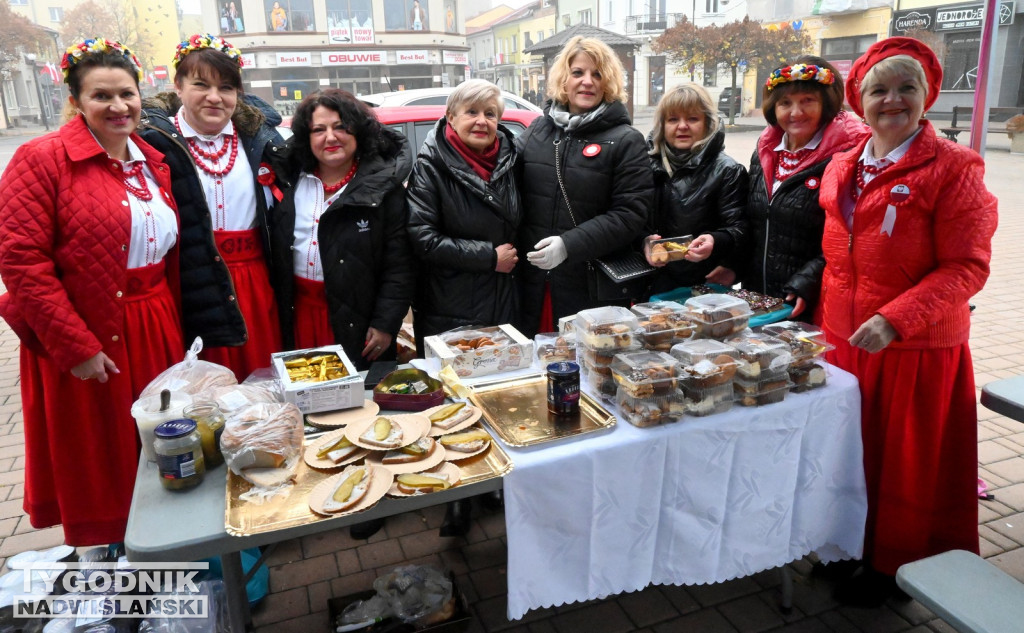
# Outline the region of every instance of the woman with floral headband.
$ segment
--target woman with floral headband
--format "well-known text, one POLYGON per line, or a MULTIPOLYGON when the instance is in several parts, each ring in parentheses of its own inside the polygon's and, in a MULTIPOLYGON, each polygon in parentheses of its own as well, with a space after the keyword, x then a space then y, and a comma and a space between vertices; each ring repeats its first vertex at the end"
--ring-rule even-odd
POLYGON ((740 279, 744 288, 784 299, 794 305, 793 317, 811 319, 817 301, 824 262, 821 256, 821 240, 824 216, 818 204, 818 189, 826 166, 834 153, 847 149, 868 132, 863 124, 843 111, 843 82, 838 72, 823 58, 802 55, 795 64, 772 71, 765 85, 762 110, 769 125, 760 137, 750 165, 747 216, 751 244, 734 252, 747 254, 708 274, 708 280, 729 285, 740 279))
POLYGON ((242 94, 240 51, 218 36, 195 35, 180 44, 174 58, 176 92, 163 93, 146 101, 143 137, 164 153, 171 168, 173 192, 181 214, 181 286, 184 334, 187 342, 200 335, 204 341, 204 359, 229 367, 241 381, 254 370, 269 366, 271 353, 281 350, 276 301, 269 280, 269 238, 266 213, 275 200, 268 186, 273 184, 273 164, 277 162, 278 146, 283 143, 274 128, 282 119, 264 102, 242 94))
POLYGON ((180 359, 183 347, 176 293, 178 227, 168 170, 162 155, 135 134, 142 108, 139 87, 142 71, 136 56, 117 42, 91 38, 69 48, 61 63, 73 117, 58 130, 20 146, 0 181, 0 273, 8 291, 0 299, 0 313, 21 339, 20 370, 26 453, 24 509, 36 529, 63 523, 66 543, 78 546, 123 541, 140 449, 129 409, 140 392, 156 375, 180 359))
POLYGON ((942 82, 942 66, 934 52, 918 39, 895 37, 875 43, 852 66, 846 92, 848 104, 869 124, 872 135, 833 159, 824 175, 820 196, 825 215, 823 250, 826 261, 820 314, 829 340, 836 345, 828 360, 857 376, 861 391, 862 432, 868 505, 863 570, 838 587, 836 597, 844 603, 877 606, 896 591, 895 574, 900 565, 956 548, 979 552, 976 478, 978 459, 976 391, 970 348, 970 298, 982 289, 988 276, 992 237, 997 225, 997 201, 984 184, 984 162, 974 151, 939 137, 923 115, 936 102, 942 82))

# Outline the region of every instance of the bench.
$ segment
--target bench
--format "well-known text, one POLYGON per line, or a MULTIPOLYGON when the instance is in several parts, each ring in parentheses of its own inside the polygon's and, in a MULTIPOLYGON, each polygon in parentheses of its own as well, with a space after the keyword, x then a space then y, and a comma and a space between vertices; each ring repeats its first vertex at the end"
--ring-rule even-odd
POLYGON ((901 566, 898 570, 896 580, 899 587, 961 633, 1006 633, 1024 631, 1024 585, 992 564, 972 553, 961 550, 954 550, 901 566))
MULTIPOLYGON (((957 141, 957 137, 960 132, 970 132, 973 115, 973 106, 954 106, 950 126, 938 128, 949 140, 957 141)), ((1004 132, 1009 134, 1013 140, 1013 133, 1007 130, 1006 123, 1009 119, 1019 114, 1024 114, 1024 107, 991 107, 989 111, 989 117, 988 132, 1004 132)))

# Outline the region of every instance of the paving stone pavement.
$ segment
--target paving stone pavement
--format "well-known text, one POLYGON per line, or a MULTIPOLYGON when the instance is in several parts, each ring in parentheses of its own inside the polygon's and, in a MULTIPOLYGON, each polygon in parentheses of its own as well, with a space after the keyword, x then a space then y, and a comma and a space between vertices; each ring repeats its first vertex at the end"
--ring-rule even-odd
MULTIPOLYGON (((706 586, 655 586, 602 600, 530 612, 523 620, 511 622, 506 619, 506 550, 504 514, 475 507, 473 527, 465 538, 440 538, 437 533, 445 509, 431 508, 390 518, 383 530, 366 541, 353 541, 345 529, 283 542, 269 556, 271 592, 252 615, 256 633, 319 633, 328 631, 327 599, 367 589, 374 579, 400 564, 429 563, 451 570, 469 602, 474 619, 468 632, 547 633, 660 633, 693 632, 752 633, 771 630, 790 633, 863 632, 945 633, 955 631, 918 603, 892 601, 878 609, 844 608, 831 599, 832 584, 810 575, 810 557, 789 564, 795 580, 793 611, 785 615, 778 609, 780 577, 776 569, 722 584, 706 586)), ((1007 138, 989 134, 986 183, 1000 199, 1000 226, 995 236, 991 279, 977 298, 971 339, 977 384, 1024 373, 1024 331, 1019 326, 1024 315, 1024 296, 1017 285, 1024 276, 1024 183, 1024 156, 1010 156, 1007 138)), ((987 481, 996 500, 979 502, 979 540, 982 555, 1017 579, 1024 579, 1024 426, 979 406, 979 476, 987 481)), ((14 553, 61 544, 61 528, 33 529, 22 511, 24 455, 18 369, 18 340, 0 320, 0 565, 14 553)), ((757 136, 754 131, 727 134, 727 153, 746 164, 757 136)), ((650 126, 650 110, 637 114, 637 127, 646 134, 650 126)))

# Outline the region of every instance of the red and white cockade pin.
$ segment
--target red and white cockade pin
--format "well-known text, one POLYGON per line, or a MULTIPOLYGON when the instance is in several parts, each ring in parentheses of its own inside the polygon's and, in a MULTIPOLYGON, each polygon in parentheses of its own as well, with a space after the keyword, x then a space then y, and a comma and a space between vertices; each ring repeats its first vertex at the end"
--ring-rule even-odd
POLYGON ((911 194, 910 188, 904 184, 897 184, 892 187, 890 191, 890 200, 892 205, 900 205, 904 204, 908 201, 911 194))
POLYGON ((819 188, 820 184, 820 180, 815 177, 809 177, 805 182, 805 186, 809 189, 813 190, 819 188))
POLYGON ((600 144, 593 143, 584 147, 582 151, 583 155, 588 158, 597 156, 602 150, 600 144))

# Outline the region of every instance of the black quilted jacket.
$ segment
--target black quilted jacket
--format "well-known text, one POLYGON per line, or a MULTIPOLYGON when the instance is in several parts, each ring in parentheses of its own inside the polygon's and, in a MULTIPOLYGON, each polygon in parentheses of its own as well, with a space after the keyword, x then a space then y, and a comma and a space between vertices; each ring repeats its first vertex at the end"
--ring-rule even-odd
POLYGON ((657 273, 651 293, 664 292, 679 287, 705 283, 705 277, 713 268, 729 258, 736 246, 742 244, 748 229, 745 214, 748 192, 748 179, 746 169, 724 153, 724 131, 719 130, 709 141, 693 164, 682 166, 670 177, 663 165, 661 155, 650 156, 655 180, 655 200, 651 230, 666 238, 689 235, 711 234, 715 242, 712 256, 701 262, 671 262, 657 273))
POLYGON ((550 281, 554 320, 599 305, 590 295, 586 281, 588 260, 630 247, 641 237, 646 226, 653 198, 653 176, 643 135, 632 127, 625 105, 613 101, 601 116, 565 135, 548 115, 537 118, 517 140, 519 155, 517 162, 524 213, 517 244, 521 262, 516 270, 520 283, 522 307, 519 329, 531 337, 536 331, 543 301, 545 280, 550 281), (563 237, 568 259, 551 271, 544 271, 526 262, 526 255, 540 239, 556 235, 563 237), (558 150, 565 187, 575 218, 574 222, 560 190, 555 167, 555 139, 560 139, 558 150))
POLYGON ((522 214, 519 194, 512 169, 517 155, 512 134, 501 125, 498 132, 501 146, 496 167, 489 182, 484 182, 456 152, 445 138, 446 120, 442 117, 424 143, 417 158, 409 184, 407 199, 410 238, 417 258, 419 279, 414 307, 417 339, 467 325, 489 326, 511 323, 519 314, 514 275, 495 271, 497 246, 514 242, 522 214))
MULTIPOLYGON (((171 91, 144 101, 140 135, 165 155, 165 161, 171 169, 173 195, 177 203, 181 224, 179 237, 183 328, 186 343, 198 335, 203 338, 204 347, 239 346, 247 342, 248 334, 245 322, 234 298, 234 289, 227 265, 221 260, 215 243, 210 213, 196 167, 171 118, 181 106, 180 99, 171 91)), ((275 128, 281 121, 281 117, 269 105, 255 97, 247 95, 239 102, 232 118, 245 154, 252 168, 258 208, 256 214, 269 264, 269 234, 267 230, 267 207, 262 187, 254 178, 263 162, 274 166, 280 163, 279 148, 283 143, 275 128)))
MULTIPOLYGON (((395 336, 408 312, 414 290, 415 270, 406 231, 404 180, 408 178, 412 164, 411 150, 404 136, 384 127, 385 142, 379 156, 361 161, 355 176, 342 193, 321 216, 318 232, 330 321, 335 338, 358 369, 367 370, 369 363, 361 356, 369 326, 395 336)), ((290 188, 281 202, 271 211, 272 281, 277 293, 282 335, 286 350, 294 345, 294 284, 293 251, 295 220, 294 188, 290 188)), ((382 360, 395 359, 396 345, 381 355, 382 360)), ((296 175, 287 176, 293 182, 296 175)))

